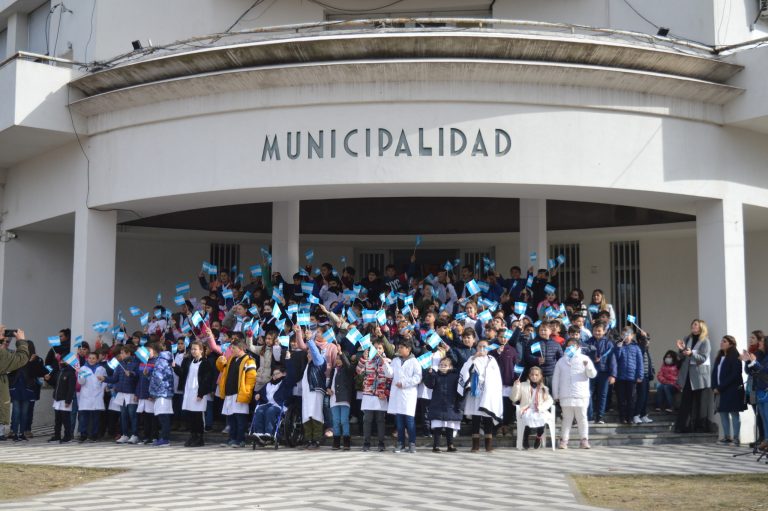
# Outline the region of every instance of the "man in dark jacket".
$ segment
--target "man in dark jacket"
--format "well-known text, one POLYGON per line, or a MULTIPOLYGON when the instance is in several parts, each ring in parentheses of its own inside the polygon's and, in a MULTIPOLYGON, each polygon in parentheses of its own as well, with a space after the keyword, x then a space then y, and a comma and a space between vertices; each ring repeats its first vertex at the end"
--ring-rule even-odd
POLYGON ((9 373, 26 365, 30 357, 24 331, 19 329, 16 334, 15 352, 9 351, 8 347, 14 338, 4 336, 5 330, 5 326, 0 324, 0 359, 0 441, 7 441, 6 431, 10 424, 10 419, 11 405, 9 387, 9 373))

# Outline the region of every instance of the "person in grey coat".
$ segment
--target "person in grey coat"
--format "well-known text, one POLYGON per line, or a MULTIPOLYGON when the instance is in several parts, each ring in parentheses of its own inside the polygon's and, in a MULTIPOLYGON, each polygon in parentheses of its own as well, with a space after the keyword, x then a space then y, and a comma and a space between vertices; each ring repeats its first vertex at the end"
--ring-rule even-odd
POLYGON ((711 373, 710 354, 711 349, 706 322, 695 318, 691 324, 691 333, 683 340, 676 340, 681 362, 677 383, 682 390, 681 403, 675 425, 675 432, 683 433, 708 431, 707 419, 708 415, 708 407, 705 398, 710 395, 706 390, 710 388, 711 373))

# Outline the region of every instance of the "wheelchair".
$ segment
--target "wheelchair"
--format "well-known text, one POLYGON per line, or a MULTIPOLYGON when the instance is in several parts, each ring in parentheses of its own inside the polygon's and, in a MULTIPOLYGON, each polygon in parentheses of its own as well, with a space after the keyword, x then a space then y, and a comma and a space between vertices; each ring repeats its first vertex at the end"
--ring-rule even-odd
POLYGON ((254 411, 247 437, 252 441, 252 449, 255 450, 258 445, 267 446, 271 443, 277 451, 281 445, 293 448, 302 443, 303 439, 303 429, 300 397, 293 396, 282 408, 277 420, 275 429, 268 439, 262 436, 261 438, 257 437, 255 433, 256 410, 262 405, 257 406, 254 411))

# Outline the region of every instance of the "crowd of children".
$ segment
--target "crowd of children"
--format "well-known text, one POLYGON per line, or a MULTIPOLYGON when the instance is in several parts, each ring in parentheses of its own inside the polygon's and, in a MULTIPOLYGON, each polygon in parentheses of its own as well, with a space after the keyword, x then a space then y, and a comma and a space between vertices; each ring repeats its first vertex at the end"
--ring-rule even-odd
MULTIPOLYGON (((101 324, 94 348, 63 329, 44 360, 15 371, 9 380, 28 389, 40 377, 54 388, 55 429, 51 442, 93 442, 107 434, 120 444, 169 445, 172 425, 189 431, 185 447, 201 447, 217 416, 225 417, 228 440, 221 445, 238 448, 251 438, 262 445, 273 440, 277 422, 291 404, 300 409, 305 449, 317 449, 326 436, 334 449, 350 450, 351 424, 362 424, 363 450, 384 450, 389 414, 397 432, 394 452, 416 452, 417 428, 433 438, 433 451, 456 451, 454 440, 464 420, 471 431, 472 451, 492 451, 495 434, 506 434, 514 422, 522 431, 520 448, 541 447, 546 426, 562 415, 559 448, 568 448, 572 424, 576 421, 580 448, 590 449, 588 420, 602 425, 615 392, 620 422, 627 424, 651 422, 647 410, 650 385, 656 379, 656 411, 673 412, 676 393, 682 391, 677 427, 689 431, 702 415, 703 388, 715 389, 727 439, 738 439, 738 413, 750 402, 764 423, 768 414, 768 365, 762 332, 753 333, 755 350, 734 357, 735 343, 724 339, 722 350, 710 368, 706 323, 695 319, 690 336, 666 353, 657 376, 649 351, 650 336, 631 320, 617 318, 603 291, 595 290, 585 305, 581 289, 570 290, 564 303, 557 300, 557 267, 523 273, 513 266, 508 280, 491 270, 481 279, 470 265, 461 267, 457 279, 451 261, 436 275, 417 279, 415 257, 404 274, 389 265, 382 276, 372 269, 358 282, 351 266, 339 272, 325 262, 313 276, 309 265, 286 282, 278 272, 270 274, 268 262, 251 268, 250 283, 234 270, 218 272, 206 262, 199 279, 206 295, 194 300, 188 283, 177 285, 175 313, 158 303, 150 312, 131 307, 144 328, 129 335, 121 312, 111 333, 101 324), (751 376, 749 389, 733 392, 744 365, 751 376)), ((26 427, 15 424, 9 437, 22 441, 26 427)), ((21 404, 19 423, 28 418, 21 404)))

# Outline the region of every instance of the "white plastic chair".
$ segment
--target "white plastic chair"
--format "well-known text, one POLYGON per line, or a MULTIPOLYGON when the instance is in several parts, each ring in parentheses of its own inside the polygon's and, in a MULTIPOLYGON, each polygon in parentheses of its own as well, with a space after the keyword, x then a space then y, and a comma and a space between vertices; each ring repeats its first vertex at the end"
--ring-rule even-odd
MULTIPOLYGON (((548 417, 546 423, 546 428, 542 438, 545 443, 547 430, 549 430, 550 438, 553 452, 556 448, 555 446, 556 428, 556 420, 554 410, 554 403, 547 412, 548 417)), ((516 406, 517 430, 517 440, 516 444, 517 450, 523 450, 523 442, 525 426, 521 423, 521 410, 520 406, 516 406)))

